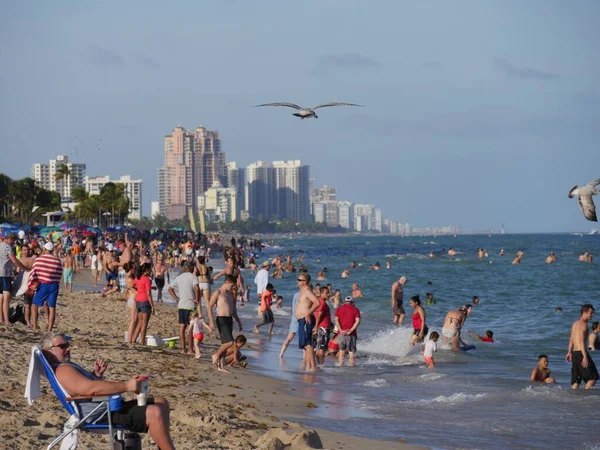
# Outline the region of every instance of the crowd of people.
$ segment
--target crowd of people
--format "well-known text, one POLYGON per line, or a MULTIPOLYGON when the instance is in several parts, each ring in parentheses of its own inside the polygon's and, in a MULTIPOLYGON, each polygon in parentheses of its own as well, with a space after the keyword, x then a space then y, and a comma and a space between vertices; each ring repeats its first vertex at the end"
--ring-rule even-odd
MULTIPOLYGON (((319 270, 315 285, 300 253, 294 262, 291 255, 279 256, 256 263, 263 243, 243 238, 224 243, 219 235, 204 236, 184 233, 175 236, 132 232, 85 237, 75 232, 47 236, 4 234, 0 243, 0 323, 9 328, 11 296, 21 296, 25 305, 24 319, 28 327, 37 330, 39 309, 44 308, 47 334, 41 340, 46 356, 53 362, 59 381, 71 395, 85 395, 90 392, 106 394, 137 391, 139 382, 134 378, 122 383, 107 382, 102 379, 107 363, 98 359, 92 372, 70 363, 69 343, 63 334, 54 331, 59 289, 72 290, 74 273, 89 267, 95 284, 103 281, 102 296, 122 295, 129 310, 128 343, 145 345, 148 328, 156 303, 164 301, 164 288, 177 303, 177 319, 181 352, 200 358, 205 333, 217 333, 221 343, 210 359, 218 371, 228 373, 231 367, 246 367, 245 356, 240 352, 247 342, 237 308, 251 301, 252 284, 245 284, 241 269, 248 269, 255 274, 256 302, 260 319, 253 327, 254 334, 266 325, 270 335, 275 324, 273 308, 281 308, 283 302, 271 280, 281 278, 285 272, 296 274, 298 290, 292 299, 289 331, 279 353, 281 359, 295 337, 303 354, 303 366, 308 372, 317 371, 329 355, 342 367, 347 356, 350 367, 356 364, 358 331, 361 321, 361 313, 355 302, 364 296, 358 284, 353 283, 351 292, 346 297, 327 280, 328 267, 319 270), (209 264, 212 259, 224 257, 225 267, 217 273, 209 264)), ((418 294, 410 298, 412 334, 409 341, 410 346, 420 345, 426 367, 435 367, 434 355, 440 339, 453 350, 466 350, 461 335, 466 321, 480 301, 475 295, 471 303, 448 311, 439 332, 429 330, 425 306, 435 304, 433 294, 428 293, 424 306, 418 294)), ((589 353, 600 348, 600 324, 594 321, 591 334, 587 323, 593 318, 594 308, 590 303, 581 307, 581 318, 573 323, 566 359, 572 362, 572 387, 577 388, 583 382, 586 388, 593 387, 599 375, 589 353)), ((128 405, 112 422, 123 421, 140 431, 149 431, 162 448, 174 448, 169 433, 169 407, 166 399, 156 398, 146 406, 128 405)), ((404 294, 409 277, 402 275, 391 286, 391 322, 399 326, 405 322, 404 294)), ((541 353, 529 379, 533 382, 553 383, 547 355, 541 353)), ((488 330, 482 335, 466 330, 472 337, 482 342, 494 343, 494 331, 488 330)), ((362 265, 352 261, 340 278, 351 277, 351 269, 360 270, 362 265)), ((478 248, 478 257, 487 258, 487 252, 478 248)), ((375 263, 368 269, 381 270, 381 264, 375 263)), ((522 260, 524 252, 520 250, 515 259, 522 260)))

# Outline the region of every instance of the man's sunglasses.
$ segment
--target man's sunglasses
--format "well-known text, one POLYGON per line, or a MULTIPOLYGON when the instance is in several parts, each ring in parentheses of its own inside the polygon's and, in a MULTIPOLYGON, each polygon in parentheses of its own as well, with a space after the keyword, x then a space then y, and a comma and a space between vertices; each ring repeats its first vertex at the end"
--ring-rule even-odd
POLYGON ((53 345, 51 348, 57 347, 62 349, 63 350, 69 348, 69 342, 65 342, 57 345, 53 345))
POLYGON ((307 282, 306 281, 308 280, 304 279, 297 279, 297 281, 307 282))

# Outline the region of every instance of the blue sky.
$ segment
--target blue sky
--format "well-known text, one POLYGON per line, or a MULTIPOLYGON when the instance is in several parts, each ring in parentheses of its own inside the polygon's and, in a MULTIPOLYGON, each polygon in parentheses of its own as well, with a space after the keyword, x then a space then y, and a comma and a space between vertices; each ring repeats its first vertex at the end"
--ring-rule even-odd
POLYGON ((386 218, 424 226, 459 225, 468 229, 505 228, 510 232, 589 230, 594 224, 586 221, 567 193, 572 186, 600 178, 600 61, 598 57, 600 3, 591 0, 574 3, 559 1, 363 1, 347 0, 255 1, 229 0, 167 3, 155 1, 47 2, 0 1, 0 131, 3 136, 1 171, 15 178, 29 175, 30 164, 71 153, 71 160, 88 163, 88 175, 131 175, 143 179, 145 215, 156 196, 156 171, 163 163, 163 137, 179 124, 191 129, 199 125, 220 131, 226 158, 244 166, 256 160, 300 159, 309 166, 317 184, 338 187, 338 199, 377 204, 386 218), (363 104, 367 107, 322 109, 318 119, 298 121, 287 108, 250 108, 255 104, 287 100, 307 107, 332 100, 363 104))

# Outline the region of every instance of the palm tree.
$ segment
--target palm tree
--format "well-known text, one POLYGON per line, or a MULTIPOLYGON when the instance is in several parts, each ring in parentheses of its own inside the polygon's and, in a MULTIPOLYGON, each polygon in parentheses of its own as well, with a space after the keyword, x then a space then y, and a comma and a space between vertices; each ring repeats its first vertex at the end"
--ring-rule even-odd
POLYGON ((10 177, 0 172, 0 208, 1 206, 0 214, 2 217, 7 218, 9 214, 10 209, 9 194, 9 188, 13 181, 10 177))
POLYGON ((72 183, 77 181, 76 176, 72 172, 68 164, 64 163, 60 165, 55 174, 55 181, 64 181, 62 190, 61 195, 65 198, 68 191, 69 192, 72 183))
POLYGON ((85 189, 83 186, 75 186, 72 191, 72 196, 71 194, 72 200, 73 202, 78 203, 84 202, 89 198, 89 194, 85 189))
POLYGON ((16 181, 10 184, 8 191, 9 202, 11 202, 15 214, 19 219, 21 223, 25 223, 31 214, 36 201, 37 192, 39 188, 37 187, 34 179, 28 177, 16 181))

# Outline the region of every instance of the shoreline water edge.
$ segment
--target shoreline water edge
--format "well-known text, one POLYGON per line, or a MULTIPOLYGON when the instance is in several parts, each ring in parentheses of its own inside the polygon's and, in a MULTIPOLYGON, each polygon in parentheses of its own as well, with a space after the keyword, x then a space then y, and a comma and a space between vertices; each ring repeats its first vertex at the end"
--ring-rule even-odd
MULTIPOLYGON (((84 367, 93 367, 95 359, 99 357, 108 361, 107 380, 125 380, 134 375, 150 376, 150 395, 166 396, 171 406, 171 432, 176 447, 184 449, 269 449, 282 448, 297 449, 310 448, 353 449, 416 449, 425 447, 406 445, 398 441, 375 441, 320 429, 308 428, 294 422, 292 418, 310 417, 313 410, 330 408, 329 401, 310 401, 289 389, 285 382, 248 370, 234 370, 231 375, 222 375, 215 370, 210 361, 210 355, 218 346, 218 340, 207 336, 201 361, 181 353, 179 348, 141 346, 124 343, 124 334, 128 321, 127 303, 117 296, 102 298, 98 293, 75 290, 71 293, 61 293, 58 300, 56 328, 72 337, 71 348, 73 357, 84 367)), ((4 442, 0 447, 28 449, 44 447, 61 432, 68 415, 44 380, 42 384, 43 396, 30 407, 23 396, 32 346, 38 344, 43 333, 33 331, 20 324, 14 325, 0 334, 0 350, 4 356, 0 386, 2 397, 0 405, 4 442)), ((167 337, 176 336, 176 310, 173 304, 158 304, 150 323, 151 334, 167 337)), ((106 448, 109 439, 88 433, 80 433, 79 448, 106 448)), ((91 289, 92 279, 89 271, 85 269, 76 275, 75 285, 91 289)), ((150 435, 144 434, 142 442, 144 448, 150 448, 150 435)), ((250 339, 245 355, 254 353, 250 339)), ((43 316, 39 324, 46 325, 43 316)))

